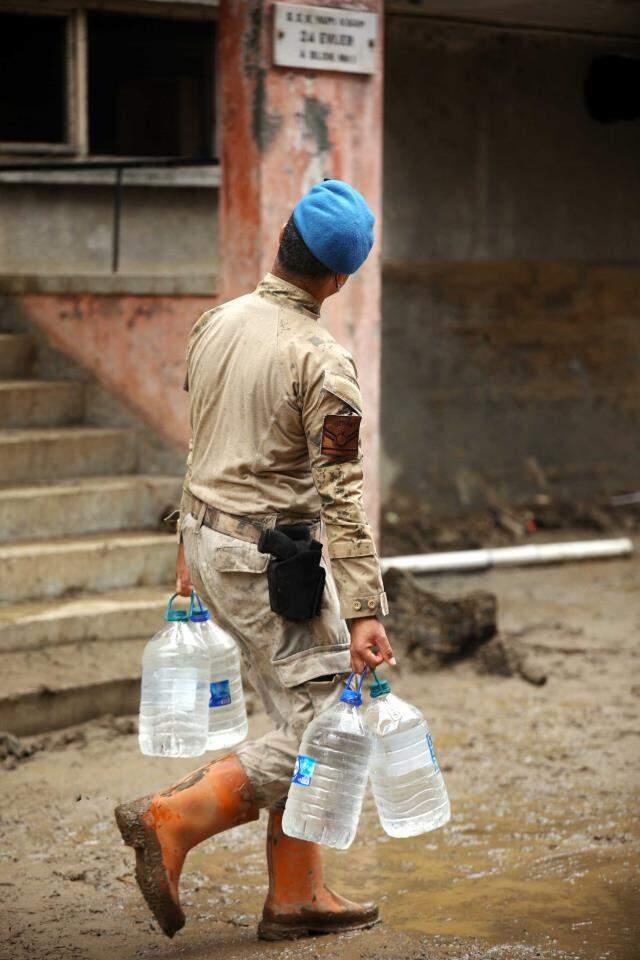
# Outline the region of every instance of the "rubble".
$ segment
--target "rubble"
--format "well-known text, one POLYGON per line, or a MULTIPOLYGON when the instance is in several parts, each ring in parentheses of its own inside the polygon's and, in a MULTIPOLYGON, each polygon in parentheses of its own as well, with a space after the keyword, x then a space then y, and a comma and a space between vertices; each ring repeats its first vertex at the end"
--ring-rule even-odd
POLYGON ((640 504, 631 496, 622 496, 598 503, 592 503, 554 499, 546 494, 540 494, 531 503, 520 506, 491 505, 485 509, 451 517, 432 517, 427 504, 419 503, 408 497, 395 496, 391 510, 382 510, 382 556, 392 556, 436 552, 448 550, 468 550, 542 541, 547 531, 577 531, 582 530, 610 535, 640 533, 640 504))
POLYGON ((485 591, 474 591, 461 598, 449 599, 443 598, 428 590, 413 575, 392 568, 385 574, 384 583, 391 605, 391 611, 385 623, 391 638, 403 644, 411 658, 425 666, 432 665, 470 655, 480 644, 486 643, 496 633, 497 603, 495 595, 485 591))
POLYGON ((543 686, 547 680, 547 674, 543 666, 536 658, 525 652, 513 637, 509 635, 497 635, 476 651, 475 658, 478 672, 488 674, 507 677, 518 676, 535 686, 543 686))
POLYGON ((116 717, 109 714, 97 719, 57 732, 21 739, 8 732, 0 732, 0 763, 6 771, 16 769, 19 764, 29 760, 40 752, 65 750, 70 747, 83 749, 90 742, 97 740, 110 740, 122 736, 137 735, 137 717, 116 717))
POLYGON ((19 762, 29 758, 34 752, 33 748, 24 744, 19 738, 8 732, 2 731, 0 734, 0 761, 5 770, 11 770, 16 768, 19 762))
POLYGON ((473 591, 459 598, 444 598, 428 590, 412 574, 392 568, 385 576, 385 587, 391 603, 391 611, 385 624, 393 644, 403 647, 414 666, 423 669, 434 669, 467 657, 472 657, 479 672, 506 677, 518 676, 536 686, 544 685, 548 676, 539 661, 524 649, 516 635, 499 635, 497 631, 497 600, 494 594, 486 591, 473 591))

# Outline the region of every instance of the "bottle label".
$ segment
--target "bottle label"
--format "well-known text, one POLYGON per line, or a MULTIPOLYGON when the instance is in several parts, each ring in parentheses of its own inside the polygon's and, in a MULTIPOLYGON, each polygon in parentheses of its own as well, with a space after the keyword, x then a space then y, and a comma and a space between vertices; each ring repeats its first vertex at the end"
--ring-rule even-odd
POLYGON ((210 692, 209 707, 213 708, 231 704, 230 683, 229 679, 210 683, 210 692))
POLYGON ((428 748, 434 768, 436 773, 440 773, 440 768, 435 751, 432 740, 431 734, 427 732, 426 739, 428 748))
POLYGON ((316 763, 316 759, 303 755, 298 755, 296 760, 293 774, 291 782, 303 786, 309 786, 311 781, 316 763))

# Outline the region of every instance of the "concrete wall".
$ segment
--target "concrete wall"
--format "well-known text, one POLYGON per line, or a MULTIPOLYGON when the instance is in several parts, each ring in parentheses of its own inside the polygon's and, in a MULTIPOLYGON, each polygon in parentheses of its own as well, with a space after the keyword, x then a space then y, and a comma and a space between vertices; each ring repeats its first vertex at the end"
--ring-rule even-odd
MULTIPOLYGON (((28 184, 0 183, 0 274, 68 274, 75 275, 108 273, 111 269, 114 190, 109 186, 86 185, 81 182, 71 185, 56 183, 28 184)), ((176 187, 129 187, 124 188, 121 221, 120 270, 126 274, 211 274, 216 272, 218 254, 217 233, 218 190, 214 188, 176 187)))
POLYGON ((632 51, 640 56, 640 44, 592 37, 515 33, 475 27, 436 25, 418 17, 388 17, 386 57, 382 409, 383 487, 387 502, 396 490, 419 498, 440 512, 497 499, 519 501, 544 487, 564 495, 591 496, 637 484, 640 471, 640 237, 640 124, 598 125, 584 111, 581 87, 589 61, 600 53, 632 51))

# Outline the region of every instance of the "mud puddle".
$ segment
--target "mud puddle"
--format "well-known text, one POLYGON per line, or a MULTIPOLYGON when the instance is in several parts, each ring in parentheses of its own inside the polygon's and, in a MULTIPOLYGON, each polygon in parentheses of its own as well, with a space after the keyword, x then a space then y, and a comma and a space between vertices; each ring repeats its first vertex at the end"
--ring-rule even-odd
POLYGON ((480 939, 491 945, 510 943, 535 946, 544 945, 585 958, 638 958, 637 928, 634 920, 640 889, 637 872, 637 843, 630 842, 635 825, 631 821, 615 823, 616 834, 605 839, 599 821, 575 823, 562 819, 555 821, 530 808, 519 816, 511 814, 486 814, 468 806, 457 810, 451 823, 443 829, 408 841, 381 837, 365 845, 357 845, 343 861, 333 857, 334 872, 345 885, 353 875, 376 878, 366 885, 366 894, 379 893, 385 920, 393 929, 433 937, 480 939))

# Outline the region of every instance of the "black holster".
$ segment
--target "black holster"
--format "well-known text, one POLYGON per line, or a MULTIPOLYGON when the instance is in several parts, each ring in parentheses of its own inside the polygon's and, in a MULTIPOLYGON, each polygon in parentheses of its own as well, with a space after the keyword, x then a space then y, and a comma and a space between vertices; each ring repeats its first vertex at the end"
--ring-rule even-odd
POLYGON ((319 615, 327 571, 321 566, 322 543, 311 538, 309 527, 300 523, 263 531, 258 544, 259 552, 272 554, 267 573, 271 611, 289 620, 305 621, 319 615))

